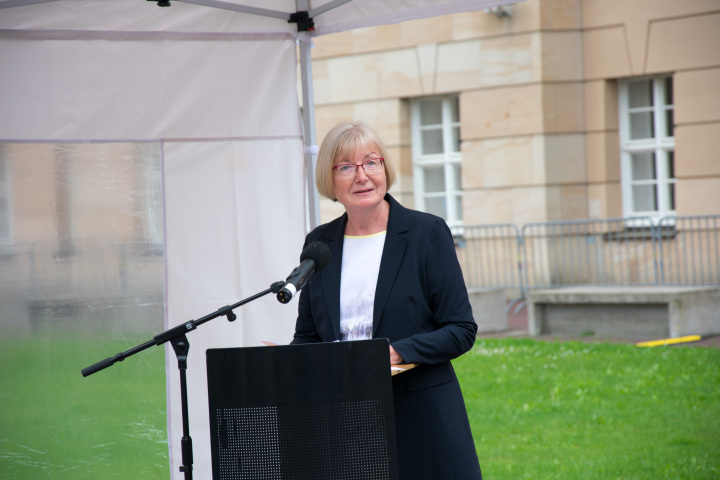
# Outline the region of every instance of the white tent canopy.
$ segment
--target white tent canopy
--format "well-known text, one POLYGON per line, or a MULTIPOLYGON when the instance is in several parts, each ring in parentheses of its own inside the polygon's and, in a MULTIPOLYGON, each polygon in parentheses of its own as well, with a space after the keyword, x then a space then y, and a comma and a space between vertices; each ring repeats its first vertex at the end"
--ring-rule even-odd
POLYGON ((171 0, 173 10, 183 10, 182 14, 173 12, 174 19, 168 19, 169 11, 153 11, 155 2, 147 2, 140 0, 109 2, 91 2, 79 0, 1 0, 0 8, 25 6, 24 11, 5 10, 16 19, 33 17, 32 12, 36 13, 34 22, 20 25, 3 23, 3 28, 22 29, 37 29, 65 28, 73 30, 84 30, 177 31, 216 32, 220 31, 269 32, 297 32, 296 26, 285 23, 291 14, 300 11, 308 11, 314 19, 315 27, 314 35, 329 34, 356 28, 393 23, 445 14, 477 10, 508 3, 516 3, 516 0, 312 0, 308 6, 308 0, 171 0), (93 18, 102 22, 84 26, 81 12, 93 10, 101 16, 93 18), (213 10, 226 10, 224 22, 216 23, 218 12, 213 10), (229 17, 226 12, 236 12, 242 15, 229 17), (258 13, 254 18, 247 15, 253 12, 258 13), (203 7, 213 7, 210 11, 203 7))
MULTIPOLYGON (((156 142, 160 147, 163 168, 166 328, 178 325, 266 289, 273 281, 281 279, 295 266, 307 224, 316 225, 318 217, 312 170, 315 137, 309 48, 312 36, 436 15, 488 8, 510 0, 315 0, 309 7, 306 0, 219 1, 207 0, 173 1, 170 9, 143 0, 1 0, 0 13, 0 143, 75 143, 156 142), (291 13, 308 10, 314 21, 314 32, 298 33, 296 24, 287 21, 291 13), (304 125, 300 119, 297 94, 297 45, 300 45, 304 125), (305 217, 306 189, 312 193, 309 223, 305 217)), ((220 321, 191 333, 188 369, 190 416, 197 478, 210 478, 209 430, 207 424, 207 396, 204 353, 206 349, 259 344, 263 339, 287 343, 293 332, 295 309, 267 298, 242 307, 235 323, 220 321)), ((167 346, 170 458, 173 477, 181 478, 179 385, 175 355, 167 346)))

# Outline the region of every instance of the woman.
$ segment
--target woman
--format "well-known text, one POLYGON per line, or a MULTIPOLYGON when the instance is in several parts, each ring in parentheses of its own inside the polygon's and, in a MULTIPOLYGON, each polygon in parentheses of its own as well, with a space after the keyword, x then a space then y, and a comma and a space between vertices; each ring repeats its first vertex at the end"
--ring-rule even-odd
POLYGON ((395 175, 382 142, 369 125, 360 122, 338 124, 326 136, 319 151, 316 180, 319 193, 344 205, 346 213, 337 219, 312 230, 305 242, 322 241, 330 247, 331 264, 311 278, 301 292, 296 330, 292 344, 378 338, 387 338, 390 342, 389 352, 391 364, 416 363, 418 367, 393 377, 399 475, 402 480, 482 479, 460 387, 450 361, 472 348, 477 330, 449 228, 442 218, 404 208, 387 193, 394 181, 395 175))

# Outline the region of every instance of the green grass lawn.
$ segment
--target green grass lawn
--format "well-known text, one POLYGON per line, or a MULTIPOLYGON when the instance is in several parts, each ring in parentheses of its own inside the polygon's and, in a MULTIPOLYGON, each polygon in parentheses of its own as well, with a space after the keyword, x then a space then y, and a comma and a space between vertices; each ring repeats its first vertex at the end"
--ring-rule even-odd
POLYGON ((720 479, 720 349, 675 347, 639 348, 632 345, 571 342, 545 342, 521 339, 478 340, 472 351, 454 362, 461 381, 485 480, 516 479, 720 479))
POLYGON ((109 368, 85 378, 79 373, 82 369, 98 361, 147 341, 151 336, 126 338, 122 341, 102 341, 98 343, 86 338, 60 338, 56 335, 44 335, 40 337, 3 337, 0 341, 0 462, 0 479, 100 480, 112 478, 135 479, 169 479, 165 393, 164 348, 153 347, 109 368))
MULTIPOLYGON (((516 479, 720 479, 720 350, 682 347, 638 348, 631 345, 508 339, 479 340, 472 351, 454 362, 461 381, 485 480, 516 479)), ((90 339, 47 335, 36 337, 3 337, 0 341, 0 479, 169 479, 165 407, 164 348, 153 347, 107 369, 83 379, 80 369, 146 341, 149 337, 129 337, 121 341, 95 343, 90 339)))

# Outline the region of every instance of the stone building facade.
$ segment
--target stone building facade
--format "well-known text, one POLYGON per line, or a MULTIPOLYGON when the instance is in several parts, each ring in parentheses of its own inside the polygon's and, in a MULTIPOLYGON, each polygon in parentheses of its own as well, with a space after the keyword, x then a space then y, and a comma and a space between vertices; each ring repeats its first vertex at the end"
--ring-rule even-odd
MULTIPOLYGON (((404 205, 441 214, 455 227, 484 224, 544 222, 561 220, 648 217, 656 221, 665 216, 720 214, 720 54, 720 4, 713 0, 529 0, 491 11, 477 11, 339 33, 314 39, 313 65, 318 143, 335 122, 362 119, 375 126, 385 141, 401 175, 391 191, 404 205)), ((342 213, 342 206, 325 199, 320 203, 323 223, 342 213)))

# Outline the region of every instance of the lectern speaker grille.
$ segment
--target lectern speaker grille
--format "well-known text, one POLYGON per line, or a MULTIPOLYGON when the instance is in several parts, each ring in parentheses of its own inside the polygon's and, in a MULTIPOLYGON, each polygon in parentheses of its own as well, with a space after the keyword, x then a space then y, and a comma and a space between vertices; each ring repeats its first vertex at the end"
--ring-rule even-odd
POLYGON ((258 480, 262 479, 327 480, 345 479, 350 480, 391 479, 388 453, 386 415, 382 401, 354 401, 340 403, 297 405, 273 407, 224 409, 217 412, 217 444, 219 459, 220 478, 224 480, 258 480))
POLYGON ((263 407, 259 408, 245 408, 217 409, 217 426, 218 438, 216 439, 219 470, 215 476, 225 480, 275 479, 281 479, 281 458, 279 448, 279 430, 277 418, 277 409, 273 407, 263 407))
POLYGON ((208 392, 213 480, 397 480, 397 450, 394 426, 394 409, 387 340, 377 339, 355 342, 337 342, 302 345, 216 349, 207 350, 208 392))

